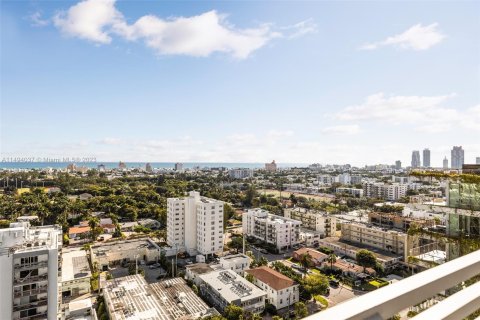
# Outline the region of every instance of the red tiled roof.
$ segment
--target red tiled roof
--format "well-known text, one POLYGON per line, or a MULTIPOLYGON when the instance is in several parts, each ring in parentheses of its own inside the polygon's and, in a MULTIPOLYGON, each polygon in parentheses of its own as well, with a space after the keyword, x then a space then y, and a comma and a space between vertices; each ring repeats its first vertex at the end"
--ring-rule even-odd
POLYGON ((290 287, 294 285, 295 281, 276 271, 266 266, 262 266, 257 268, 246 270, 244 271, 252 275, 261 282, 265 283, 275 290, 282 290, 290 287))
POLYGON ((306 254, 311 255, 312 259, 319 260, 323 258, 326 258, 328 255, 325 254, 316 250, 309 248, 307 248, 303 247, 305 248, 300 248, 300 249, 293 252, 299 256, 306 254))
POLYGON ((77 227, 73 227, 69 228, 69 234, 76 234, 90 232, 90 230, 91 230, 89 226, 79 226, 77 227))

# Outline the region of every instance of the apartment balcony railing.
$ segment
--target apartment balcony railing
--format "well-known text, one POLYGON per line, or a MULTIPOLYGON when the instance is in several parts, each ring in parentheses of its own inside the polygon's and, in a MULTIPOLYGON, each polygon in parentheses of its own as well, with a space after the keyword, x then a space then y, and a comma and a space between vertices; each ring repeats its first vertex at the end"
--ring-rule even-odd
POLYGON ((17 311, 27 310, 33 308, 42 307, 40 306, 45 306, 48 304, 47 297, 43 298, 45 299, 40 299, 36 301, 26 303, 19 305, 15 305, 13 306, 13 310, 14 312, 17 311))
MULTIPOLYGON (((368 319, 372 320, 387 319, 399 312, 434 296, 443 291, 456 286, 480 273, 480 249, 474 252, 402 280, 395 283, 358 297, 306 318, 308 320, 319 320, 336 319, 341 320, 352 319, 368 319)), ((413 318, 414 320, 439 319, 463 319, 479 308, 480 304, 480 283, 476 283, 452 295, 413 318)))
POLYGON ((39 268, 44 267, 48 267, 48 261, 37 261, 39 262, 34 262, 26 264, 15 264, 14 266, 16 270, 23 270, 39 268))
POLYGON ((26 284, 34 282, 43 281, 48 279, 48 275, 46 274, 42 275, 34 276, 28 276, 24 278, 15 278, 14 281, 14 285, 25 284, 26 284))
POLYGON ((47 311, 43 311, 45 312, 38 313, 34 315, 23 317, 14 317, 15 320, 38 320, 42 319, 43 320, 47 318, 47 311))
POLYGON ((29 290, 19 291, 15 291, 14 293, 14 297, 16 298, 24 296, 29 296, 37 294, 46 293, 47 293, 48 289, 47 287, 40 287, 40 288, 29 290))

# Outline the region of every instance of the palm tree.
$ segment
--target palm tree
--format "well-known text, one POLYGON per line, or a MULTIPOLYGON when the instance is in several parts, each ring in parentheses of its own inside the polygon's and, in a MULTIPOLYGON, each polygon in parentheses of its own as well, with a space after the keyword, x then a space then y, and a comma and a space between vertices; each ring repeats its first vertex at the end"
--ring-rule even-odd
POLYGON ((330 269, 333 269, 333 265, 336 261, 336 255, 332 253, 330 254, 329 254, 327 258, 327 262, 331 263, 330 264, 330 269))
POLYGON ((299 261, 300 263, 303 267, 305 271, 306 273, 308 268, 312 263, 312 259, 310 255, 306 253, 305 253, 300 256, 300 260, 299 261))

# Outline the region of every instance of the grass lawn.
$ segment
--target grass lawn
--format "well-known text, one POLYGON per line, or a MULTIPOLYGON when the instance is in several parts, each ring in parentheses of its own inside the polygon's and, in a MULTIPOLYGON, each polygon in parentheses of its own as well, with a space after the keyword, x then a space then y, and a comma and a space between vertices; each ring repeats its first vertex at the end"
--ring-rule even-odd
POLYGON ((313 268, 309 270, 317 274, 322 274, 320 271, 320 270, 313 268))
POLYGON ((314 298, 316 301, 323 305, 324 308, 328 307, 328 302, 323 296, 319 295, 315 295, 314 298))

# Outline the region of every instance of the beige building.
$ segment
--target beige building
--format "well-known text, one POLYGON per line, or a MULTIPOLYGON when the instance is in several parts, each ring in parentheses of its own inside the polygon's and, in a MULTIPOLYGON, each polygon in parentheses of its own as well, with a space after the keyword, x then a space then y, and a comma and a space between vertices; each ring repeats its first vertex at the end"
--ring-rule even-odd
POLYGON ((364 224, 356 223, 341 223, 341 240, 354 243, 378 249, 398 255, 403 256, 404 259, 407 259, 409 250, 414 246, 414 238, 409 236, 405 233, 364 224))
POLYGON ((265 166, 265 170, 271 172, 276 172, 277 170, 277 163, 276 165, 275 160, 274 160, 270 163, 266 163, 265 166))
POLYGON ((329 237, 335 235, 336 227, 336 218, 324 212, 322 212, 298 207, 291 209, 286 209, 284 212, 284 216, 287 218, 297 220, 302 222, 302 227, 307 229, 319 232, 323 237, 329 237))
POLYGON ((97 263, 100 270, 108 270, 108 266, 114 265, 118 265, 125 262, 136 261, 142 260, 146 262, 158 261, 160 256, 161 248, 149 238, 142 238, 140 239, 136 239, 116 241, 98 244, 90 248, 91 259, 93 264, 97 263))

